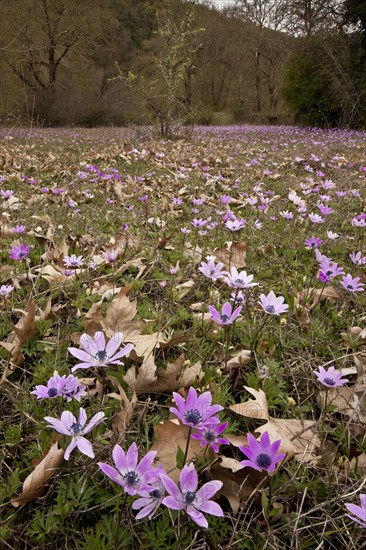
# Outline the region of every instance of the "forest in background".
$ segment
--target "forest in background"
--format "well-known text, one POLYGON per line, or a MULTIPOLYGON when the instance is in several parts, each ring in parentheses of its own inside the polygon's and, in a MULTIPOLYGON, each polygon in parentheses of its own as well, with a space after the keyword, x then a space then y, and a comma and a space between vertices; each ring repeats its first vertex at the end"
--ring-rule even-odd
POLYGON ((232 4, 220 10, 208 1, 155 0, 0 0, 0 55, 1 81, 0 120, 2 124, 22 124, 94 126, 159 123, 163 135, 169 135, 176 120, 184 125, 201 124, 296 124, 316 126, 365 128, 366 121, 366 1, 360 0, 233 0, 232 4))

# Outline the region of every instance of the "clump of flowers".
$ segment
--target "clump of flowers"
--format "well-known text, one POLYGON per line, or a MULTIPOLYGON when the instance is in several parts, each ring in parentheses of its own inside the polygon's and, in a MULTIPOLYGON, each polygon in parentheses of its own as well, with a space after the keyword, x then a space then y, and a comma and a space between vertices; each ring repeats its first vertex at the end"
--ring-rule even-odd
POLYGON ((38 399, 63 397, 68 401, 74 399, 80 402, 81 397, 87 396, 86 386, 79 384, 79 379, 71 374, 67 376, 65 375, 61 376, 55 371, 54 375, 48 380, 47 385, 37 385, 34 390, 29 393, 36 395, 38 399))

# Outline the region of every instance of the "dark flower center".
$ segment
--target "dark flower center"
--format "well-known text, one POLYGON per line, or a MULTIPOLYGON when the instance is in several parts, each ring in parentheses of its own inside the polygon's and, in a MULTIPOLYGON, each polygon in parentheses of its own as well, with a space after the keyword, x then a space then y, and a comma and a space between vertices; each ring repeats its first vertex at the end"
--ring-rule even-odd
POLYGON ((127 485, 131 487, 135 486, 138 482, 139 478, 138 474, 134 471, 129 471, 128 473, 123 476, 122 476, 127 485))
POLYGON ((54 387, 48 389, 48 393, 49 397, 56 397, 58 393, 57 389, 54 387))
POLYGON ((325 272, 326 276, 330 277, 328 276, 332 275, 333 271, 331 270, 329 270, 325 272))
POLYGON ((215 269, 211 269, 210 271, 210 275, 212 276, 216 273, 215 269))
POLYGON ((268 454, 262 453, 258 455, 256 461, 259 467, 266 469, 270 466, 272 462, 271 458, 268 454))
POLYGON ((20 259, 21 259, 25 258, 27 254, 26 254, 23 252, 19 252, 19 253, 18 255, 20 259))
POLYGON ((190 410, 185 412, 184 415, 185 420, 189 423, 192 423, 193 425, 197 425, 201 422, 202 418, 202 417, 198 410, 196 409, 192 409, 190 410))
POLYGON ((267 305, 265 309, 268 313, 274 313, 275 311, 275 306, 273 305, 267 305))
POLYGON ((349 286, 348 284, 346 288, 352 290, 353 290, 353 285, 349 284, 349 286))
POLYGON ((221 314, 221 320, 223 324, 226 324, 228 322, 229 318, 227 315, 223 314, 222 316, 221 314))
POLYGON ((107 359, 107 355, 106 351, 102 350, 96 353, 96 356, 95 356, 98 361, 105 361, 107 359))
POLYGON ((204 434, 204 439, 208 442, 214 442, 216 438, 216 437, 215 433, 211 430, 207 430, 204 434))
POLYGON ((241 279, 239 277, 236 281, 235 279, 235 284, 242 284, 245 282, 241 279))
POLYGON ((155 499, 157 499, 161 497, 161 490, 156 488, 157 489, 155 489, 151 491, 150 490, 149 496, 155 499))
POLYGON ((70 430, 76 435, 82 431, 82 427, 79 422, 78 424, 77 422, 71 425, 70 430))
POLYGON ((192 491, 188 491, 182 495, 183 501, 184 502, 188 504, 192 504, 196 498, 196 493, 192 491))
POLYGON ((326 377, 325 379, 324 377, 324 382, 328 385, 330 386, 334 386, 336 383, 334 379, 326 377))

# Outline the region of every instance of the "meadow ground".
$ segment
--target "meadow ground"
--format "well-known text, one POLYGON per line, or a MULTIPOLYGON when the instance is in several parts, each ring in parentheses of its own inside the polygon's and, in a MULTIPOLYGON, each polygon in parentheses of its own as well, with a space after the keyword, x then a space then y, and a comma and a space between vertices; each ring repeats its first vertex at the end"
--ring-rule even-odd
POLYGON ((325 130, 284 127, 196 128, 190 138, 163 142, 149 129, 0 129, 0 397, 1 401, 0 538, 2 547, 12 549, 231 549, 360 549, 366 541, 366 424, 365 231, 366 133, 347 130, 325 130))

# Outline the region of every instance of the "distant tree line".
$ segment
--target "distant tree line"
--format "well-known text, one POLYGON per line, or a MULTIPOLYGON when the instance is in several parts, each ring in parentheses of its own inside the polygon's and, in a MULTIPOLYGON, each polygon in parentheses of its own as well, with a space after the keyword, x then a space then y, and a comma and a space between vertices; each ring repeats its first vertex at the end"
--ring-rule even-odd
POLYGON ((306 125, 366 127, 366 0, 235 0, 221 11, 207 0, 0 0, 0 65, 2 74, 0 116, 2 123, 35 122, 46 125, 74 124, 88 126, 159 122, 162 134, 170 136, 173 125, 253 123, 297 123, 306 125))

